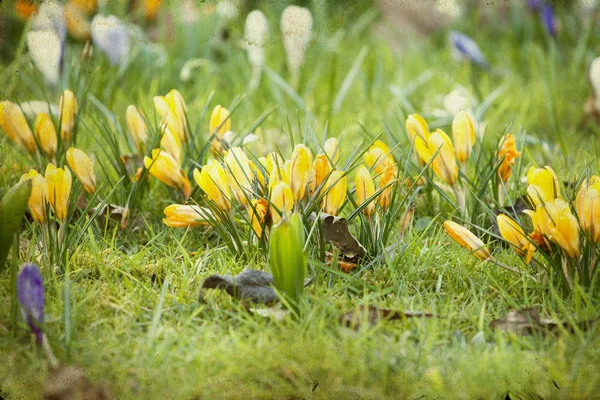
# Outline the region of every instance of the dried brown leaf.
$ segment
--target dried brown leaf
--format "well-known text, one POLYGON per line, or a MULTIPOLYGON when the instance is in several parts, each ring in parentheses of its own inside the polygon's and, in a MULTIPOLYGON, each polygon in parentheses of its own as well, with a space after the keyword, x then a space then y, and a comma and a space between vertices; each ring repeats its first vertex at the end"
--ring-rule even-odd
POLYGON ((358 330, 363 322, 367 322, 369 326, 373 326, 383 320, 395 320, 411 318, 432 318, 434 314, 419 312, 404 311, 406 312, 386 309, 380 309, 370 305, 360 305, 357 309, 344 313, 339 318, 339 323, 353 329, 358 330))

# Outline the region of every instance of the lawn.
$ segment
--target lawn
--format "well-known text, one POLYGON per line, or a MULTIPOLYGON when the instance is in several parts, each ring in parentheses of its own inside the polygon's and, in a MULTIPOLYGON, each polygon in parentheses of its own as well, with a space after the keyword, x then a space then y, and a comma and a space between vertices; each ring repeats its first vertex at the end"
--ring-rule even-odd
POLYGON ((153 16, 150 1, 120 2, 66 1, 66 34, 55 26, 57 5, 50 2, 28 17, 24 1, 0 3, 0 19, 7 28, 0 40, 0 96, 25 115, 25 126, 11 122, 6 101, 0 110, 0 194, 4 202, 23 175, 35 168, 34 190, 0 217, 0 251, 18 237, 0 271, 0 397, 38 398, 56 383, 55 365, 81 367, 90 382, 112 398, 482 398, 513 399, 596 398, 599 392, 600 338, 600 281, 598 272, 600 205, 592 176, 599 173, 600 60, 600 11, 588 2, 556 2, 549 17, 548 4, 513 0, 497 6, 458 1, 459 14, 435 15, 437 27, 426 33, 404 29, 396 14, 370 2, 302 2, 287 21, 287 2, 247 1, 240 5, 224 0, 218 3, 164 1, 153 16), (202 287, 212 275, 238 275, 247 268, 275 274, 276 305, 258 303, 202 287), (34 263, 42 274, 45 296, 43 323, 29 327, 18 311, 16 274, 25 263, 34 263), (496 321, 511 311, 535 307, 543 321, 525 318, 526 330, 496 321), (327 238, 327 213, 347 219, 347 235, 327 238), (517 247, 495 217, 502 212, 522 226, 517 247), (72 173, 72 185, 65 195, 57 183, 63 170, 47 170, 49 162, 72 173), (301 223, 302 246, 292 246, 298 232, 282 230, 296 215, 301 223), (147 137, 136 135, 128 106, 138 110, 147 137), (41 180, 50 194, 34 210, 36 182, 41 180), (550 166, 558 178, 543 181, 528 171, 550 166), (29 208, 15 230, 7 222, 28 200, 29 208), (360 190, 358 172, 362 165, 375 190, 360 190), (429 125, 422 137, 411 133, 411 122, 422 119, 429 125), (379 319, 355 311, 368 306, 391 314, 379 319), (68 88, 76 99, 77 111, 71 121, 63 111, 70 107, 68 88), (326 170, 319 183, 313 160, 322 161, 326 170), (472 131, 459 138, 458 115, 472 131), (513 157, 504 152, 511 133, 514 140, 513 157), (286 279, 297 284, 291 293, 281 282, 286 279), (312 280, 302 292, 302 277, 312 280), (55 133, 48 143, 45 128, 55 133), (50 116, 44 126, 39 114, 50 116), (461 161, 461 148, 470 153, 461 161))

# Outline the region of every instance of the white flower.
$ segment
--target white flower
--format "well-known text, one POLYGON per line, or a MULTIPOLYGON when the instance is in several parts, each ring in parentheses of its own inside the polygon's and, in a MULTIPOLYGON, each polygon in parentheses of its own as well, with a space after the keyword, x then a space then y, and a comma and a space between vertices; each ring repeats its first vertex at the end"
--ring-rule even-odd
POLYGON ((597 57, 592 61, 589 72, 589 77, 597 104, 600 104, 600 57, 597 57))
POLYGON ((59 74, 62 55, 62 44, 60 39, 53 30, 45 30, 41 31, 32 31, 28 32, 26 37, 28 47, 33 63, 42 74, 48 83, 53 85, 57 83, 59 78, 59 74))
POLYGON ((249 61, 253 68, 252 74, 252 78, 250 86, 253 88, 257 87, 260 81, 260 76, 262 68, 264 64, 265 56, 264 48, 268 39, 268 23, 266 18, 262 12, 258 10, 254 10, 248 14, 245 24, 245 30, 243 43, 247 51, 249 61))
POLYGON ((472 99, 467 90, 463 86, 458 86, 449 93, 443 98, 443 105, 448 114, 452 116, 456 115, 459 111, 464 110, 470 109, 472 104, 472 99))
POLYGON ((66 36, 66 21, 63 6, 57 2, 53 1, 43 1, 38 10, 32 19, 31 30, 34 31, 53 31, 59 39, 61 43, 64 43, 66 36))
MULTIPOLYGON (((36 100, 31 100, 33 101, 28 101, 20 103, 20 106, 24 114, 29 118, 34 118, 40 113, 48 113, 49 107, 48 103, 46 101, 36 100)), ((58 116, 58 108, 57 104, 50 104, 50 111, 53 116, 58 116)))
POLYGON ((113 14, 107 17, 99 14, 94 17, 91 26, 91 33, 94 45, 100 48, 107 56, 111 65, 116 65, 127 56, 130 50, 130 42, 129 35, 126 24, 113 14))
POLYGON ((293 76, 297 77, 300 69, 304 61, 304 56, 310 42, 313 22, 312 15, 308 9, 296 6, 288 6, 282 13, 280 24, 286 53, 288 66, 293 76))
POLYGON ((216 7, 216 13, 225 19, 233 19, 239 15, 240 5, 239 0, 220 0, 216 7))

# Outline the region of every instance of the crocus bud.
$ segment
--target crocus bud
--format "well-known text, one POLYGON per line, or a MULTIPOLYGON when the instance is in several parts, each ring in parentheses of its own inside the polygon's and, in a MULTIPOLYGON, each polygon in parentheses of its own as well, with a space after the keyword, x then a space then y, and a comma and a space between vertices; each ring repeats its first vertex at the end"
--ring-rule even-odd
POLYGON ((386 188, 380 193, 378 200, 381 208, 383 210, 388 208, 391 202, 393 193, 393 182, 397 179, 398 171, 396 165, 388 165, 382 174, 380 180, 380 189, 386 188))
POLYGON ((555 37, 557 32, 556 27, 556 22, 554 10, 551 4, 544 4, 540 11, 540 16, 543 26, 550 36, 555 37))
POLYGON ((294 204, 294 199, 292 191, 288 184, 282 181, 277 184, 272 190, 270 200, 271 204, 270 209, 270 213, 273 224, 277 224, 283 216, 286 216, 290 215, 294 204))
POLYGON ((227 167, 227 174, 229 178, 229 183, 237 199, 243 205, 248 205, 248 200, 252 195, 252 180, 253 174, 247 157, 243 150, 239 147, 234 147, 229 150, 225 159, 225 163, 227 167))
POLYGON ((290 179, 290 186, 294 195, 294 199, 298 201, 304 198, 306 192, 306 188, 311 176, 312 154, 310 150, 303 144, 298 144, 295 148, 291 156, 290 179))
POLYGON ((201 172, 197 169, 194 170, 194 178, 202 190, 206 193, 207 197, 225 211, 229 211, 231 208, 231 196, 229 187, 227 181, 227 174, 221 164, 217 161, 213 159, 207 164, 202 167, 201 172))
POLYGON ((36 116, 35 125, 35 130, 40 148, 44 154, 51 158, 55 155, 57 148, 57 136, 55 128, 49 115, 45 113, 40 113, 36 116))
POLYGON ((72 182, 72 178, 70 170, 66 167, 62 168, 58 168, 52 164, 48 164, 45 173, 45 178, 48 190, 48 201, 51 205, 57 218, 61 221, 65 220, 68 214, 69 200, 72 182))
POLYGON ((421 115, 417 114, 410 114, 407 118, 405 123, 405 127, 411 143, 418 137, 426 142, 430 134, 429 127, 426 121, 421 115))
POLYGON ((544 168, 536 168, 532 166, 528 171, 527 176, 529 186, 527 190, 530 200, 537 205, 557 198, 561 198, 559 185, 557 176, 551 168, 547 166, 544 168))
POLYGON ((458 60, 465 60, 478 65, 484 68, 488 68, 488 63, 484 55, 475 41, 464 34, 452 30, 449 35, 449 40, 453 56, 458 60))
POLYGON ((287 60, 287 64, 294 78, 297 79, 301 67, 304 61, 304 56, 310 42, 313 20, 311 13, 308 9, 291 5, 286 8, 282 14, 280 23, 287 60))
POLYGON ((85 152, 72 146, 66 153, 66 158, 70 168, 82 184, 86 192, 91 193, 95 193, 96 189, 96 180, 91 160, 85 152))
POLYGON ((164 150, 174 158, 179 165, 181 165, 182 155, 181 140, 179 136, 175 134, 169 129, 165 127, 165 129, 160 142, 162 149, 164 150))
POLYGON ((140 110, 136 106, 132 104, 127 107, 126 114, 126 123, 129 133, 140 153, 144 152, 148 136, 148 128, 142 115, 140 110))
POLYGON ((40 271, 36 265, 32 264, 24 264, 21 268, 18 274, 16 283, 17 293, 17 297, 19 301, 22 315, 24 319, 36 337, 37 343, 41 345, 43 340, 44 306, 45 301, 44 294, 44 287, 43 278, 40 271))
POLYGON ((467 229, 457 223, 448 220, 444 222, 444 227, 449 236, 458 244, 471 252, 477 259, 485 260, 491 257, 489 250, 485 246, 485 245, 480 239, 467 229))
POLYGON ((250 219, 251 225, 253 230, 259 239, 261 239, 263 234, 263 229, 267 215, 269 207, 267 200, 260 198, 262 199, 253 199, 250 206, 248 206, 248 212, 250 219))
POLYGON ((582 229, 590 238, 596 244, 600 239, 600 177, 596 176, 592 176, 589 182, 586 180, 583 181, 577 194, 576 201, 576 208, 580 224, 582 229))
POLYGON ((472 149, 476 139, 476 136, 473 122, 470 115, 464 111, 460 111, 454 117, 452 125, 452 132, 456 157, 459 162, 465 163, 471 155, 472 149))
POLYGON ((200 226, 209 224, 211 213, 209 209, 204 208, 194 205, 189 205, 171 204, 164 209, 165 218, 163 219, 163 223, 168 226, 174 228, 184 228, 200 226))
POLYGON ((70 89, 66 89, 61 96, 59 103, 59 111, 61 131, 61 136, 62 140, 67 142, 71 140, 75 125, 75 117, 78 112, 78 104, 74 94, 70 89))
POLYGON ((280 154, 276 152, 271 152, 266 157, 259 159, 264 167, 267 173, 270 174, 275 167, 280 167, 284 165, 284 161, 280 154))
POLYGON ((32 185, 31 194, 28 201, 28 206, 31 214, 35 221, 42 225, 45 222, 47 214, 48 188, 46 181, 43 175, 39 174, 33 169, 21 177, 20 181, 31 179, 32 185))
POLYGON ((165 124, 168 129, 179 137, 180 141, 185 142, 186 138, 187 125, 186 118, 186 104, 180 92, 173 88, 166 96, 155 96, 153 100, 155 109, 164 121, 160 124, 165 124))
POLYGON ((304 278, 306 273, 307 263, 307 257, 304 252, 305 236, 301 215, 295 212, 289 219, 282 220, 279 224, 273 227, 270 234, 269 259, 275 285, 279 292, 283 294, 288 302, 293 307, 297 307, 303 294, 304 284, 304 278))
POLYGON ((144 165, 150 174, 168 186, 182 190, 187 199, 191 194, 191 186, 187 177, 177 161, 169 154, 159 149, 154 149, 152 152, 152 158, 144 157, 144 165))
POLYGON ((323 189, 326 194, 323 201, 323 212, 333 215, 337 215, 341 206, 345 201, 347 189, 347 177, 340 171, 332 171, 323 189))
POLYGON ((427 146, 431 154, 437 154, 431 164, 434 171, 437 176, 446 183, 452 186, 455 184, 458 178, 458 168, 456 162, 456 158, 452 144, 448 136, 441 129, 437 129, 428 139, 427 146))
POLYGON ((519 256, 526 256, 526 262, 529 263, 536 249, 534 245, 530 241, 525 234, 521 226, 511 218, 504 214, 497 215, 498 228, 502 237, 507 241, 519 256))
POLYGON ((341 149, 340 151, 338 140, 335 138, 329 138, 324 144, 324 151, 328 158, 334 166, 336 165, 341 155, 341 149))
POLYGON ((107 55, 110 65, 115 66, 124 60, 128 55, 130 51, 130 40, 128 30, 125 22, 121 21, 117 16, 113 15, 106 17, 98 13, 93 19, 91 25, 91 35, 95 46, 101 49, 107 55))
POLYGON ((325 180, 328 176, 332 169, 330 162, 325 154, 320 154, 316 156, 316 157, 312 167, 312 178, 310 183, 310 187, 311 193, 315 193, 325 180))
MULTIPOLYGON (((357 202, 359 206, 369 199, 373 196, 375 192, 375 188, 373 180, 369 171, 363 164, 357 169, 355 181, 356 187, 357 202)), ((367 216, 371 216, 375 211, 375 203, 371 200, 369 204, 363 209, 363 213, 367 216)))
POLYGON ((231 127, 231 120, 229 117, 229 111, 225 108, 218 104, 213 110, 210 119, 209 128, 211 136, 213 134, 217 136, 213 140, 213 151, 219 153, 223 151, 223 145, 219 139, 223 140, 223 138, 226 132, 230 131, 231 127))
POLYGON ((36 152, 36 146, 35 139, 24 115, 18 105, 9 101, 0 101, 0 125, 4 131, 12 141, 19 145, 32 154, 36 152))
POLYGON ((363 154, 363 159, 369 168, 374 168, 375 174, 381 174, 385 169, 389 165, 395 165, 395 161, 387 145, 380 140, 376 140, 373 144, 368 151, 363 154))
POLYGON ((517 150, 514 135, 508 134, 502 137, 500 141, 501 145, 500 149, 498 153, 498 161, 501 162, 500 166, 498 168, 498 173, 503 182, 507 182, 510 177, 512 173, 512 167, 516 161, 517 158, 522 154, 517 150))
POLYGON ((290 183, 290 176, 291 164, 289 159, 282 164, 278 166, 274 166, 269 175, 269 190, 273 190, 276 185, 281 182, 285 182, 289 187, 290 183))

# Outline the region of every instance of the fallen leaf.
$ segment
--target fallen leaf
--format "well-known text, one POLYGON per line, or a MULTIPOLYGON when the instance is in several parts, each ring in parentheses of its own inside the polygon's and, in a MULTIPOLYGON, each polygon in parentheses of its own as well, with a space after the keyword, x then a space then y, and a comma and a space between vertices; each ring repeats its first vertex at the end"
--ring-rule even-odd
POLYGON ((76 400, 80 399, 99 400, 110 399, 112 397, 107 387, 94 385, 88 380, 82 368, 73 366, 60 366, 52 370, 49 376, 44 383, 42 398, 46 400, 76 400))
MULTIPOLYGON (((353 262, 345 261, 338 259, 337 262, 337 266, 345 273, 349 273, 349 272, 357 267, 357 264, 353 262)), ((326 260, 329 265, 333 264, 333 254, 329 252, 326 252, 326 260)))
POLYGON ((367 306, 361 305, 356 309, 345 313, 339 317, 339 321, 341 324, 353 329, 358 330, 361 324, 366 321, 371 327, 383 320, 394 320, 412 318, 429 318, 433 317, 433 314, 420 312, 412 312, 408 311, 404 312, 386 309, 380 309, 370 305, 367 306))
POLYGON ((560 325, 569 332, 574 332, 576 327, 584 331, 591 329, 596 323, 598 319, 591 320, 580 322, 574 325, 567 322, 558 322, 548 319, 542 319, 535 307, 530 307, 517 310, 511 310, 501 318, 492 321, 489 325, 492 330, 508 332, 523 336, 531 335, 537 333, 545 334, 549 332, 558 334, 560 325))
MULTIPOLYGON (((222 275, 216 274, 209 277, 203 282, 199 298, 199 301, 204 301, 203 295, 204 289, 223 289, 231 296, 237 299, 254 303, 269 304, 279 301, 279 298, 273 289, 274 283, 273 275, 263 271, 247 269, 237 275, 222 275)), ((305 279, 304 284, 306 286, 312 282, 312 279, 305 279)))
MULTIPOLYGON (((320 212, 319 217, 322 223, 322 228, 324 240, 329 242, 339 249, 344 257, 349 259, 357 261, 366 255, 366 250, 349 231, 347 221, 347 219, 320 212)), ((316 218, 316 214, 312 213, 308 219, 313 222, 316 218)))

